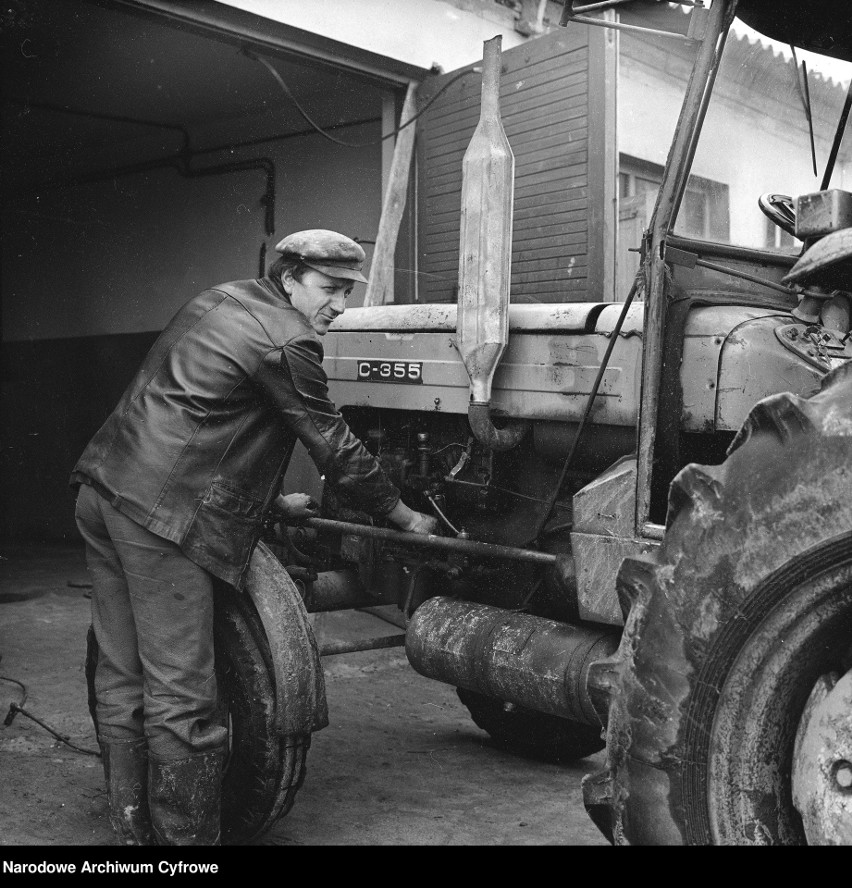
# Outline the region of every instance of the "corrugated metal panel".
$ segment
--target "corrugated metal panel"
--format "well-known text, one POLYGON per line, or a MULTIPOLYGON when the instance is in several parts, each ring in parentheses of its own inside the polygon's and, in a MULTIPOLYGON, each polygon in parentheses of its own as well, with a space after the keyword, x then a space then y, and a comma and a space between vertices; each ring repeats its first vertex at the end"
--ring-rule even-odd
MULTIPOLYGON (((589 181, 590 133, 599 129, 589 118, 590 29, 578 27, 560 30, 502 53, 501 112, 505 129, 515 156, 515 191, 511 297, 513 302, 583 301, 602 297, 589 292, 589 181)), ((419 302, 455 302, 458 276, 462 159, 479 117, 481 79, 475 73, 454 83, 425 114, 418 133, 419 302)), ((435 95, 457 72, 428 79, 420 88, 421 105, 435 95)))

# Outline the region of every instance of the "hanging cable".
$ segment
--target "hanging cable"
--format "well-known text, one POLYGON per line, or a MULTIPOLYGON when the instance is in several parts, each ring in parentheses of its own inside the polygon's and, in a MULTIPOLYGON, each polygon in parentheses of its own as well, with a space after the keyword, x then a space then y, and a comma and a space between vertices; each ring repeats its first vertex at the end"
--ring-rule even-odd
POLYGON ((264 65, 269 71, 287 97, 289 98, 305 121, 321 136, 334 143, 345 147, 360 148, 379 144, 384 141, 395 136, 403 129, 413 123, 428 110, 431 105, 451 86, 459 79, 473 73, 481 73, 481 67, 476 67, 459 72, 453 77, 415 114, 399 127, 383 136, 379 139, 365 142, 349 142, 336 138, 329 133, 312 118, 297 99, 273 65, 266 59, 257 55, 247 48, 243 48, 243 52, 247 57, 264 65))
POLYGON ((627 315, 628 310, 638 290, 643 283, 641 268, 637 273, 617 321, 613 329, 593 386, 589 395, 583 415, 569 452, 563 464, 559 480, 554 486, 546 508, 542 512, 533 539, 537 539, 542 535, 545 525, 555 506, 561 488, 567 476, 569 468, 572 463, 581 437, 590 415, 601 383, 611 355, 627 315))
POLYGON ((790 48, 792 53, 797 84, 798 89, 808 123, 810 143, 814 176, 818 176, 817 162, 816 158, 813 123, 811 104, 806 63, 802 59, 801 66, 802 78, 799 77, 799 68, 795 45, 790 44, 790 48))

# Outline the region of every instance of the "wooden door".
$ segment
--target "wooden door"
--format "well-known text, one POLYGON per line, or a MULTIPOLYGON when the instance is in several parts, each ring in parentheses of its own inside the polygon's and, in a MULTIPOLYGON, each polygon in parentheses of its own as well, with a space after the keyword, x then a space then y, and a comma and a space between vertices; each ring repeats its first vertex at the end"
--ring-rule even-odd
MULTIPOLYGON (((512 302, 598 301, 615 299, 615 42, 606 30, 573 24, 502 53, 501 115, 515 158, 515 183, 511 291, 512 302)), ((457 297, 462 158, 479 117, 481 77, 475 72, 450 85, 418 122, 417 148, 418 206, 418 302, 452 302, 457 297)), ((459 72, 452 72, 426 80, 419 88, 420 108, 459 72)))

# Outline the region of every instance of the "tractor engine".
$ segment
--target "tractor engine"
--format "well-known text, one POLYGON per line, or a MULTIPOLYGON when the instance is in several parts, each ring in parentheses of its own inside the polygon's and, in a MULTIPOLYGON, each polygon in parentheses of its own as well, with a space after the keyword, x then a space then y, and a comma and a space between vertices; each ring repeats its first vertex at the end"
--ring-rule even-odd
MULTIPOLYGON (((534 542, 558 482, 569 433, 548 422, 525 423, 519 445, 503 453, 487 449, 473 437, 466 416, 365 407, 343 408, 348 425, 375 455, 410 507, 439 517, 442 535, 449 539, 478 541, 501 547, 522 548, 534 542)), ((448 593, 470 600, 513 609, 522 608, 567 620, 576 614, 571 585, 553 569, 510 558, 478 558, 476 552, 430 550, 419 553, 389 541, 343 534, 326 540, 322 553, 324 569, 355 568, 367 594, 384 599, 397 590, 396 602, 408 617, 425 598, 448 593)), ((553 515, 544 527, 546 552, 568 552, 571 523, 571 497, 554 502, 553 515)), ((633 436, 624 434, 611 437, 610 454, 596 453, 597 461, 585 459, 571 476, 576 485, 591 478, 616 457, 619 446, 629 453, 633 436)), ((329 519, 368 525, 372 519, 339 500, 329 487, 323 495, 322 516, 329 519)))

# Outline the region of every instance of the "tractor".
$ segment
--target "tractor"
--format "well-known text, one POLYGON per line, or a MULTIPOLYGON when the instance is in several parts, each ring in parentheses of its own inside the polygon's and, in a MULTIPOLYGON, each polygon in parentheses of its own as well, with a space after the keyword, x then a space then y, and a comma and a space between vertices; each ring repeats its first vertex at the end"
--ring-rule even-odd
MULTIPOLYGON (((844 844, 852 840, 852 193, 829 187, 852 103, 852 90, 841 104, 820 188, 789 196, 783 182, 750 198, 794 248, 784 251, 703 239, 678 230, 690 191, 690 175, 733 21, 798 50, 852 62, 852 22, 844 0, 715 0, 678 5, 692 66, 655 202, 634 249, 635 275, 615 301, 588 291, 586 301, 514 300, 512 279, 514 156, 500 117, 500 44, 486 43, 481 66, 480 118, 463 160, 457 286, 453 301, 371 305, 346 310, 323 340, 330 394, 352 428, 382 463, 410 506, 439 517, 443 533, 422 538, 383 527, 325 489, 321 515, 298 526, 271 525, 255 552, 245 596, 222 591, 217 618, 217 655, 231 739, 223 812, 224 842, 252 842, 289 809, 302 780, 310 735, 327 722, 321 664, 307 613, 397 605, 402 633, 372 646, 402 645, 415 671, 454 687, 475 722, 505 749, 567 762, 605 750, 606 768, 583 779, 585 805, 594 822, 614 844, 844 844)), ((560 25, 634 29, 644 10, 674 4, 568 1, 560 25)), ((601 208, 589 207, 589 243, 605 234, 601 208)))

